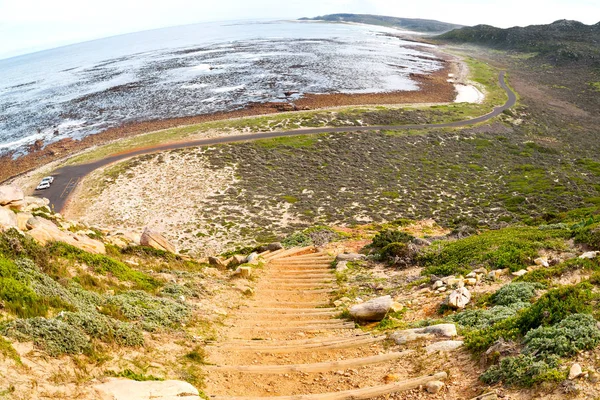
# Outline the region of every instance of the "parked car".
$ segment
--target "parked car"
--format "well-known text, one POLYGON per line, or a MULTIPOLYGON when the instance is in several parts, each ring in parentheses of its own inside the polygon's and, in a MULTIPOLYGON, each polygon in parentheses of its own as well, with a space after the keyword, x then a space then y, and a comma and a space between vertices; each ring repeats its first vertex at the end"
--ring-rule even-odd
POLYGON ((36 188, 36 190, 41 190, 46 189, 50 187, 50 182, 48 181, 42 181, 36 188))
POLYGON ((48 177, 44 177, 41 181, 41 183, 45 182, 46 181, 50 183, 51 184, 53 183, 54 179, 54 177, 50 176, 46 176, 48 177))

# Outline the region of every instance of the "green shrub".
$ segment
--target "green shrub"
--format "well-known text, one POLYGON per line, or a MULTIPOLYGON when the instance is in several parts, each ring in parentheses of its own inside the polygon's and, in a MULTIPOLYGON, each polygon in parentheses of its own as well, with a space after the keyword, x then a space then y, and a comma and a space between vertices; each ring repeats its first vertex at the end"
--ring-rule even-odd
POLYGON ((491 300, 494 304, 508 306, 517 303, 529 303, 534 296, 535 296, 535 290, 541 288, 541 285, 527 282, 517 282, 508 284, 502 287, 491 296, 491 300))
POLYGON ((529 331, 525 336, 523 341, 526 345, 523 353, 544 357, 552 355, 565 356, 571 356, 583 350, 592 350, 600 341, 600 330, 596 327, 597 322, 591 315, 583 314, 574 314, 568 316, 556 325, 546 327, 542 326, 529 331))
POLYGON ((48 271, 49 267, 49 260, 50 258, 47 249, 40 245, 32 238, 24 235, 15 229, 10 229, 4 233, 0 233, 0 254, 3 254, 6 258, 14 259, 26 257, 34 261, 42 271, 48 271))
POLYGON ((596 224, 577 230, 574 235, 574 239, 576 243, 584 244, 593 250, 600 250, 600 224, 596 224))
POLYGON ((545 381, 553 381, 558 382, 566 379, 566 372, 562 372, 558 369, 559 365, 558 358, 554 357, 550 357, 546 360, 536 360, 536 358, 530 355, 520 355, 503 358, 498 365, 493 365, 480 376, 481 381, 489 385, 501 382, 508 386, 522 386, 529 387, 537 383, 545 381))
POLYGON ((382 256, 390 258, 399 257, 405 257, 409 255, 410 251, 408 245, 405 243, 394 242, 385 246, 380 252, 382 256))
POLYGON ((584 282, 574 286, 566 286, 551 290, 546 293, 530 307, 521 313, 517 324, 521 332, 525 334, 530 330, 543 325, 552 325, 561 321, 570 315, 579 313, 588 314, 592 311, 591 301, 593 297, 591 290, 591 284, 584 282))
POLYGON ((106 256, 89 253, 62 242, 56 242, 50 245, 49 250, 52 255, 58 256, 83 263, 93 268, 96 273, 104 275, 110 274, 120 280, 130 282, 135 284, 135 288, 145 290, 154 290, 163 284, 161 282, 148 275, 133 269, 121 262, 106 256))
POLYGON ((79 329, 91 337, 99 339, 108 342, 112 342, 114 339, 114 330, 112 321, 107 317, 97 313, 75 312, 62 312, 59 317, 61 320, 78 329, 79 329))
POLYGON ((113 307, 127 319, 133 321, 140 321, 144 329, 150 331, 154 331, 161 327, 173 328, 186 321, 190 313, 189 307, 185 305, 166 298, 159 298, 142 291, 131 291, 119 295, 111 296, 106 299, 106 305, 113 307))
POLYGON ((466 272, 480 266, 485 266, 492 269, 508 268, 512 271, 520 270, 528 266, 531 260, 536 257, 540 249, 561 249, 565 247, 566 239, 571 236, 569 230, 541 230, 530 227, 516 227, 484 232, 480 234, 453 241, 436 242, 425 251, 419 258, 420 263, 426 267, 423 272, 424 274, 447 275, 466 272))
POLYGON ((123 346, 132 347, 138 347, 143 346, 145 342, 143 334, 139 328, 132 324, 127 322, 115 321, 114 324, 114 338, 116 343, 123 346))
POLYGON ((46 315, 48 310, 47 304, 29 287, 25 284, 12 278, 0 278, 0 300, 2 300, 5 309, 9 312, 19 317, 27 318, 46 315))
POLYGON ((206 360, 207 356, 205 351, 202 347, 198 346, 196 346, 193 350, 185 355, 186 359, 198 364, 206 364, 206 360))
POLYGON ((398 230, 386 229, 376 234, 376 235, 373 239, 371 246, 377 249, 383 249, 387 246, 393 243, 406 244, 410 242, 414 237, 408 233, 398 230))
POLYGON ((59 319, 49 319, 37 317, 36 318, 20 319, 14 320, 7 324, 2 333, 7 336, 12 337, 20 341, 33 341, 35 345, 44 350, 51 356, 57 356, 63 354, 80 354, 90 350, 90 344, 88 338, 78 329, 59 319))
POLYGON ((299 247, 303 247, 311 245, 312 241, 310 237, 306 234, 302 232, 296 232, 290 235, 281 241, 282 245, 286 248, 299 247))
POLYGON ((466 310, 452 316, 449 319, 464 328, 481 329, 488 327, 498 322, 506 319, 515 316, 518 310, 519 310, 531 304, 519 302, 508 305, 500 305, 487 309, 480 309, 466 310))
POLYGON ((518 319, 518 313, 517 315, 501 320, 494 324, 480 329, 476 329, 468 331, 464 334, 464 341, 465 347, 474 353, 477 354, 484 352, 495 342, 499 339, 502 338, 506 340, 515 340, 521 335, 517 325, 518 319))
POLYGON ((181 296, 191 297, 195 295, 194 291, 186 286, 173 283, 167 283, 162 289, 160 293, 162 295, 168 296, 174 298, 178 298, 181 296))

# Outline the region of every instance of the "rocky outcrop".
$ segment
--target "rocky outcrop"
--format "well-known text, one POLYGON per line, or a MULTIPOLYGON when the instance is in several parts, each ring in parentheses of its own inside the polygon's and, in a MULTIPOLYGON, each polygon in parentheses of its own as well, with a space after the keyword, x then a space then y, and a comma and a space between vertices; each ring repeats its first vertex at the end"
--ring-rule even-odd
POLYGON ((222 270, 226 269, 227 265, 219 258, 217 257, 212 256, 208 257, 209 266, 222 270))
POLYGON ((89 238, 87 235, 60 230, 57 225, 50 221, 40 217, 32 217, 27 220, 26 225, 32 228, 24 233, 33 238, 37 242, 42 245, 46 245, 47 243, 60 241, 89 252, 97 254, 105 254, 106 250, 104 244, 97 240, 89 238))
POLYGON ((24 205, 24 195, 23 191, 19 187, 12 185, 4 185, 0 187, 0 206, 11 208, 21 209, 24 205))
POLYGON ((357 321, 379 321, 383 319, 389 311, 393 302, 391 296, 387 295, 359 304, 352 306, 349 311, 353 319, 357 321))
POLYGON ((159 400, 174 400, 199 399, 199 392, 195 387, 186 382, 173 380, 157 381, 136 381, 125 379, 108 379, 106 382, 93 386, 98 393, 99 398, 103 400, 148 400, 152 399, 159 400))
POLYGON ((463 346, 464 342, 455 340, 449 340, 445 341, 442 341, 431 344, 425 347, 425 351, 428 353, 440 352, 444 352, 451 351, 457 349, 462 346, 463 346))
POLYGON ((408 329, 395 332, 390 335, 390 339, 400 345, 421 339, 430 339, 436 336, 451 338, 457 336, 457 330, 455 324, 439 324, 421 328, 408 329))
POLYGON ((161 250, 168 251, 166 252, 176 253, 176 249, 174 245, 167 240, 163 235, 147 227, 143 232, 140 239, 140 243, 142 246, 146 246, 161 250))
POLYGON ((234 272, 232 276, 241 278, 248 279, 251 277, 252 273, 252 268, 250 267, 245 267, 239 266, 234 272))
POLYGON ((16 214, 11 210, 4 208, 0 207, 0 231, 8 230, 9 229, 18 227, 18 222, 16 214))

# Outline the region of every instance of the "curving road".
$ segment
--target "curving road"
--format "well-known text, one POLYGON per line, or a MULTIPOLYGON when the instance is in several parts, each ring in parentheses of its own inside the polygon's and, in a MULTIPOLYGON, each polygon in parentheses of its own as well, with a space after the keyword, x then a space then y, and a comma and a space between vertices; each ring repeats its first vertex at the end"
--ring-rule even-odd
POLYGON ((33 196, 49 198, 51 207, 58 212, 62 211, 70 195, 82 178, 96 169, 121 160, 135 156, 177 149, 255 140, 301 135, 328 133, 385 130, 396 130, 457 127, 466 126, 486 121, 497 116, 505 110, 515 105, 517 99, 515 94, 507 85, 505 81, 505 71, 499 73, 499 84, 504 90, 508 97, 506 103, 499 107, 495 107, 493 111, 482 116, 467 120, 436 124, 395 125, 335 127, 325 128, 312 128, 284 131, 277 131, 228 136, 213 138, 163 144, 151 147, 136 149, 127 152, 114 155, 91 163, 62 167, 52 172, 55 179, 51 187, 43 191, 37 191, 33 196))

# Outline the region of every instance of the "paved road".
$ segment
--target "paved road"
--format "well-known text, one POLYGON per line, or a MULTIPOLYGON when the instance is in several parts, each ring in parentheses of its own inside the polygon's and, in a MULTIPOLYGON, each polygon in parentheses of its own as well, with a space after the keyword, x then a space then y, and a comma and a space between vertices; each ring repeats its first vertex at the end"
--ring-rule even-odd
POLYGON ((505 84, 505 71, 499 73, 499 84, 505 91, 508 97, 505 104, 496 108, 488 114, 468 120, 436 124, 396 125, 385 125, 364 127, 360 126, 321 128, 312 128, 284 131, 278 131, 228 136, 182 142, 168 143, 147 148, 143 148, 105 158, 91 163, 63 167, 51 172, 55 179, 51 187, 45 190, 35 192, 35 196, 48 198, 52 207, 58 212, 62 211, 70 195, 82 178, 96 169, 117 161, 139 155, 184 148, 274 138, 289 136, 329 133, 383 130, 398 130, 457 127, 466 126, 486 121, 497 116, 503 111, 515 105, 516 101, 516 94, 505 84))

